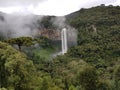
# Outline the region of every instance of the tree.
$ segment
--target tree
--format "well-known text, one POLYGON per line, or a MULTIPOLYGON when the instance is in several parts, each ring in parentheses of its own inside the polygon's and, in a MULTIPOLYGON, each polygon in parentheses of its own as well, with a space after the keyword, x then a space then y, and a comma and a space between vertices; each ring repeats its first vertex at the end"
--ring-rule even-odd
POLYGON ((0 88, 0 90, 8 90, 5 88, 0 88))
POLYGON ((32 61, 26 59, 28 58, 22 53, 21 53, 13 48, 7 44, 0 42, 0 85, 1 89, 3 87, 7 88, 11 87, 16 90, 31 90, 33 87, 32 81, 33 79, 32 80, 33 76, 34 78, 35 68, 33 64, 32 61))
POLYGON ((97 73, 94 67, 88 65, 84 67, 83 70, 82 70, 79 72, 77 80, 79 80, 79 84, 83 87, 84 90, 97 90, 97 86, 98 78, 97 73))
POLYGON ((51 29, 49 28, 54 29, 55 27, 52 22, 52 18, 53 20, 54 16, 46 16, 45 18, 44 16, 42 20, 38 20, 37 22, 39 26, 38 28, 42 29, 40 28, 42 27, 47 29, 51 29))
POLYGON ((39 45, 43 48, 53 48, 52 42, 53 41, 48 38, 43 36, 41 36, 36 38, 39 45))
POLYGON ((99 82, 97 86, 97 90, 114 90, 112 84, 111 86, 111 81, 104 80, 100 79, 102 80, 99 80, 99 82))
POLYGON ((120 66, 118 66, 114 73, 114 78, 115 86, 115 90, 120 90, 120 66))
POLYGON ((14 38, 7 40, 4 41, 12 45, 17 45, 20 51, 21 51, 21 46, 29 46, 33 45, 35 40, 31 37, 21 37, 17 38, 14 38))

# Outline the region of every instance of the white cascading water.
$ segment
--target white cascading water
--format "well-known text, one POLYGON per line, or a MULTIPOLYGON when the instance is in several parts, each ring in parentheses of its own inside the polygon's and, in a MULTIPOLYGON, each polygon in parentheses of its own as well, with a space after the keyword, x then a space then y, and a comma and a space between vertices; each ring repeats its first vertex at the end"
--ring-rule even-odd
POLYGON ((68 53, 67 52, 67 48, 68 50, 67 43, 67 31, 65 27, 63 30, 62 28, 61 34, 62 46, 62 54, 68 53))
POLYGON ((68 46, 67 45, 67 31, 65 27, 63 30, 62 28, 61 35, 61 45, 62 51, 61 51, 57 53, 53 54, 53 57, 56 57, 58 55, 65 55, 63 54, 67 53, 68 46))

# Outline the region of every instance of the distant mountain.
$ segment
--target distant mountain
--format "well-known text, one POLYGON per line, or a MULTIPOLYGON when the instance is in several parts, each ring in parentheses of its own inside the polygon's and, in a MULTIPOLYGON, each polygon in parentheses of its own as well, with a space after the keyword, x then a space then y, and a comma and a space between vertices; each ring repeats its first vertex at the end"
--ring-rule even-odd
POLYGON ((108 63, 113 60, 117 59, 119 57, 120 59, 120 6, 106 6, 103 5, 95 7, 88 9, 82 9, 74 13, 70 14, 66 16, 67 20, 68 25, 69 24, 78 30, 78 36, 77 43, 78 41, 78 46, 75 47, 68 51, 69 55, 74 57, 78 57, 83 59, 87 61, 87 62, 94 63, 99 62, 99 60, 104 60, 108 63))
POLYGON ((114 24, 115 24, 119 25, 120 23, 120 6, 106 6, 102 5, 100 6, 94 7, 89 9, 85 9, 83 8, 80 10, 76 12, 70 14, 66 16, 67 20, 68 23, 69 21, 69 24, 77 28, 82 25, 85 24, 94 24, 98 26, 100 25, 107 24, 105 25, 110 25, 110 26, 114 24))

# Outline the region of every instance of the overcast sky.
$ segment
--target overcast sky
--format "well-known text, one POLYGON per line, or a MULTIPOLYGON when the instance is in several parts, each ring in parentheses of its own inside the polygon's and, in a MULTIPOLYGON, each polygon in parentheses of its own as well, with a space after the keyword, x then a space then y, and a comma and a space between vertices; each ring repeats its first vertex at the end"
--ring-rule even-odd
POLYGON ((95 6, 97 6, 101 4, 111 5, 109 4, 116 5, 120 5, 120 0, 0 0, 0 11, 7 13, 17 13, 28 14, 32 13, 30 14, 43 15, 52 15, 61 16, 71 13, 80 9, 81 8, 89 8, 95 6))

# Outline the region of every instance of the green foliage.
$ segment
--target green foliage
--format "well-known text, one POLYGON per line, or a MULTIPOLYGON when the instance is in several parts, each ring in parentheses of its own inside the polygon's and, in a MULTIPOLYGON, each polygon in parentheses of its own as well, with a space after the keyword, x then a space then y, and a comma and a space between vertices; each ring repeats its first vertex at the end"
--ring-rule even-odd
MULTIPOLYGON (((120 64, 119 60, 120 56, 120 18, 119 20, 120 14, 120 10, 119 12, 120 7, 118 6, 108 6, 102 5, 100 6, 95 7, 88 9, 81 9, 81 10, 71 14, 67 16, 67 22, 71 25, 78 30, 78 37, 77 42, 78 40, 78 46, 72 47, 72 48, 68 50, 67 56, 73 58, 80 58, 82 59, 96 68, 96 72, 98 73, 98 77, 102 79, 104 79, 104 81, 99 81, 98 85, 96 86, 99 88, 95 89, 94 88, 91 90, 112 90, 109 88, 111 88, 115 85, 112 83, 112 85, 105 81, 108 80, 111 82, 116 82, 115 83, 116 88, 112 89, 115 90, 119 90, 119 80, 117 79, 118 77, 119 78, 119 74, 117 72, 115 75, 114 71, 116 67, 116 66, 120 64), (117 77, 117 78, 115 80, 115 77, 117 77)), ((116 72, 118 71, 119 73, 119 69, 117 69, 116 72)), ((88 88, 87 90, 89 90, 88 88)))
POLYGON ((114 80, 115 86, 115 90, 119 90, 120 88, 120 66, 118 66, 115 71, 114 74, 114 80))
POLYGON ((68 55, 73 56, 84 59, 85 60, 88 62, 96 62, 98 61, 94 61, 102 57, 102 55, 100 55, 99 51, 100 53, 101 49, 99 47, 93 44, 86 44, 84 45, 74 47, 76 48, 72 48, 68 51, 68 55), (94 56, 94 57, 93 58, 93 56, 94 56))
POLYGON ((53 48, 52 42, 53 41, 46 37, 38 37, 36 38, 37 40, 39 45, 43 48, 53 48))
POLYGON ((0 88, 0 90, 8 90, 5 88, 0 88))
POLYGON ((77 79, 82 87, 83 87, 84 90, 96 90, 97 89, 97 85, 98 79, 97 73, 95 69, 96 68, 94 68, 91 66, 87 65, 87 66, 83 68, 84 69, 80 71, 78 75, 77 79))
POLYGON ((39 29, 43 28, 50 29, 54 29, 55 27, 52 22, 52 18, 56 18, 53 16, 46 16, 41 19, 43 20, 38 20, 37 22, 39 26, 38 27, 39 29))
POLYGON ((113 87, 110 82, 112 81, 100 80, 97 86, 97 90, 113 90, 113 87))
POLYGON ((17 45, 20 51, 21 51, 21 46, 30 46, 34 44, 34 39, 30 37, 21 37, 17 38, 14 38, 7 40, 4 41, 12 45, 17 45))
POLYGON ((25 55, 12 48, 12 47, 4 43, 0 42, 0 68, 1 66, 0 71, 0 86, 3 87, 9 88, 10 87, 14 88, 16 90, 24 90, 29 89, 29 90, 33 87, 31 85, 32 83, 32 79, 34 75, 35 69, 33 63, 29 60, 27 60, 25 55))
POLYGON ((69 90, 77 90, 72 84, 69 88, 69 90))
POLYGON ((58 85, 62 85, 62 84, 63 82, 63 86, 62 86, 63 90, 68 89, 66 90, 70 89, 70 86, 73 85, 74 85, 75 89, 74 87, 75 90, 76 86, 78 86, 78 81, 75 79, 77 78, 77 74, 79 71, 79 70, 83 68, 83 66, 87 65, 85 64, 87 63, 82 60, 80 60, 75 58, 71 58, 64 56, 58 56, 58 57, 54 59, 50 65, 51 65, 51 71, 52 69, 51 73, 51 76, 54 78, 58 79, 62 81, 62 83, 58 85))
MULTIPOLYGON (((30 46, 36 43, 40 45, 40 47, 35 49, 31 48, 27 52, 27 57, 23 54, 4 43, 0 42, 0 84, 1 88, 0 89, 5 89, 3 88, 10 90, 119 90, 120 88, 120 66, 119 68, 120 60, 120 22, 119 18, 120 14, 120 8, 119 6, 113 7, 115 6, 109 6, 101 5, 101 6, 90 8, 92 9, 84 9, 84 8, 79 11, 75 13, 73 13, 67 16, 67 22, 71 25, 78 30, 78 45, 71 48, 67 51, 69 52, 64 55, 60 55, 53 59, 49 57, 54 51, 54 46, 50 39, 49 39, 45 37, 37 37, 34 39, 30 37, 23 37, 11 39, 5 41, 12 45, 18 45, 18 46, 20 50, 22 46, 30 46), (33 63, 32 64, 31 60, 27 60, 28 58, 32 59, 33 63)), ((45 17, 42 21, 38 21, 39 27, 37 27, 41 29, 41 27, 48 29, 50 28, 55 29, 54 25, 52 25, 51 21, 53 17, 45 17)))
POLYGON ((118 6, 114 7, 104 6, 97 6, 99 7, 95 7, 88 9, 82 9, 79 11, 78 11, 76 16, 72 18, 68 18, 71 25, 78 28, 79 27, 84 26, 86 23, 91 24, 96 24, 98 26, 104 25, 104 26, 108 25, 107 26, 117 25, 115 24, 119 25, 120 23, 119 18, 118 18, 120 14, 120 10, 119 12, 120 7, 118 6))

